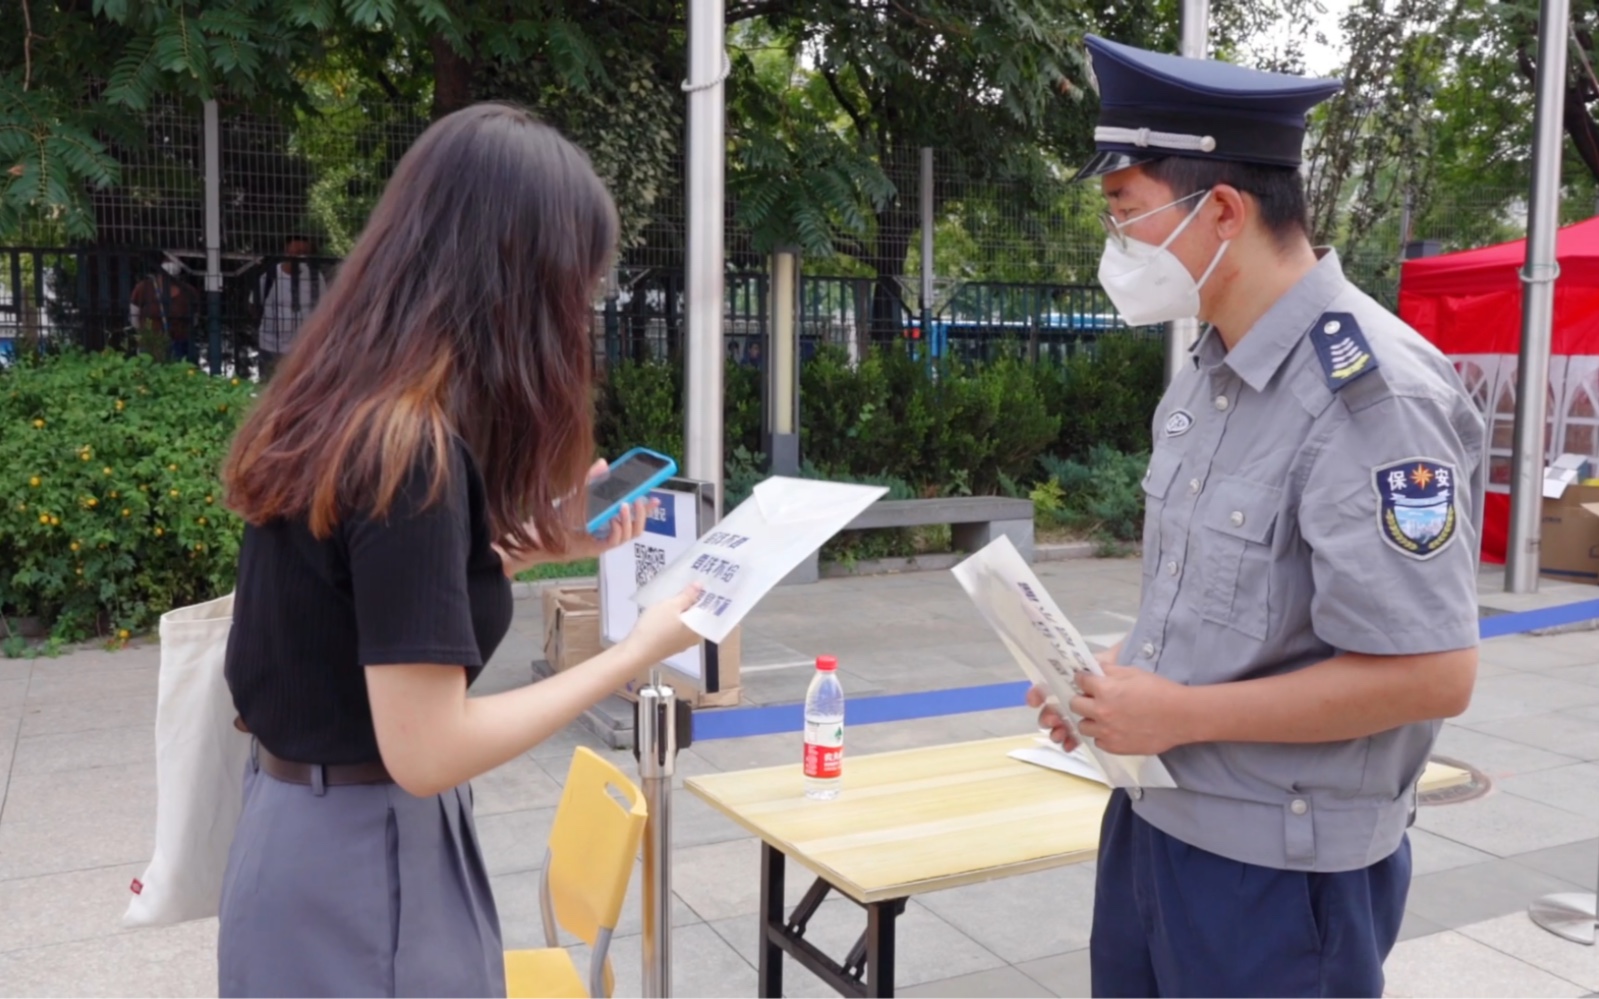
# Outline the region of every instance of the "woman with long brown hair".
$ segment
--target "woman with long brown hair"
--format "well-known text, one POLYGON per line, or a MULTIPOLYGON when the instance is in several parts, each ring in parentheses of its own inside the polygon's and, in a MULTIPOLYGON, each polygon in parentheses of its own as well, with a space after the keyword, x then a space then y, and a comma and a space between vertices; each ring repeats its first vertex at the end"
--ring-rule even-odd
POLYGON ((614 252, 618 226, 612 200, 580 150, 520 110, 479 104, 435 122, 403 158, 359 241, 235 442, 225 473, 229 503, 246 521, 226 671, 241 723, 257 740, 222 896, 219 959, 221 995, 496 995, 505 992, 498 920, 473 824, 469 780, 529 750, 638 673, 699 640, 680 622, 693 591, 646 611, 628 639, 572 670, 511 692, 469 699, 469 687, 508 630, 513 607, 508 578, 535 561, 589 555, 638 535, 644 510, 625 510, 603 542, 582 533, 582 493, 593 456, 590 323, 592 295, 614 252))

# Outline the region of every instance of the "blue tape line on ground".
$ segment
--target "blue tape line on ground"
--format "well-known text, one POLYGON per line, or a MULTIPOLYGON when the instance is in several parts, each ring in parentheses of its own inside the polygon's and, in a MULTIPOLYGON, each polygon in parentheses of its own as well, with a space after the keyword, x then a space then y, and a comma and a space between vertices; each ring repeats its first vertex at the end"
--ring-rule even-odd
MULTIPOLYGON (((952 715, 1022 706, 1029 684, 1024 681, 854 698, 848 701, 847 715, 850 725, 882 723, 952 715)), ((702 712, 695 714, 693 739, 703 741, 800 732, 803 728, 802 704, 785 705, 702 712)), ((1480 634, 1483 640, 1599 619, 1599 599, 1528 611, 1508 613, 1480 620, 1480 634)))

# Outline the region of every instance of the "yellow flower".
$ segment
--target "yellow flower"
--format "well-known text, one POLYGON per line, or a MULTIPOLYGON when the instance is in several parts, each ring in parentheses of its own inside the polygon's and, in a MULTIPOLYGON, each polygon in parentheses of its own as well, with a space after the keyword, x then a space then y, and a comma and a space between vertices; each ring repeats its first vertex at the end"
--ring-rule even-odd
POLYGON ((127 518, 131 516, 131 510, 128 508, 123 508, 121 511, 121 517, 127 518))
POLYGON ((118 632, 118 638, 125 641, 131 638, 131 632, 127 629, 120 629, 118 632))
POLYGON ((51 515, 49 519, 51 526, 60 526, 60 520, 58 516, 51 515))
POLYGON ((70 551, 76 552, 80 550, 81 546, 78 541, 73 541, 70 545, 70 551))
POLYGON ((241 384, 240 379, 236 377, 230 380, 230 384, 235 387, 241 384))
POLYGON ((218 412, 224 414, 228 412, 228 405, 224 403, 218 406, 218 412))
POLYGON ((38 476, 30 477, 29 484, 31 488, 39 488, 42 484, 41 480, 38 476))
POLYGON ((85 500, 84 505, 89 508, 94 508, 98 506, 98 501, 95 497, 90 497, 85 500))
POLYGON ((51 519, 48 514, 41 514, 39 517, 39 521, 42 525, 49 526, 51 519))
POLYGON ((81 576, 83 575, 83 569, 80 565, 75 571, 76 575, 81 576))
POLYGON ((120 498, 120 492, 115 490, 114 490, 109 493, 110 498, 115 499, 120 498))
POLYGON ((27 504, 24 502, 18 502, 17 508, 19 512, 26 512, 27 508, 27 504))
POLYGON ((91 460, 92 456, 92 450, 86 448, 80 452, 80 459, 85 462, 91 460))
POLYGON ((114 470, 108 466, 103 468, 103 475, 110 476, 114 474, 114 470))
POLYGON ((164 536, 164 529, 158 525, 154 530, 154 534, 156 537, 160 537, 164 536))
POLYGON ((208 495, 203 498, 206 505, 212 505, 214 501, 212 496, 208 495))
POLYGON ((206 517, 202 516, 197 518, 197 523, 201 526, 205 526, 208 522, 206 517))
POLYGON ((181 496, 180 490, 176 489, 169 490, 169 495, 174 498, 181 496))
POLYGON ((197 552, 203 552, 205 549, 205 545, 202 543, 196 543, 193 549, 197 552))
POLYGON ((197 369, 192 367, 188 369, 187 373, 189 376, 193 376, 197 374, 197 369))
POLYGON ((33 423, 34 429, 43 429, 46 425, 46 421, 42 419, 35 419, 33 423))
POLYGON ((178 466, 175 464, 168 464, 168 470, 174 472, 178 470, 178 466))
POLYGON ((125 408, 125 402, 121 399, 117 399, 115 403, 115 408, 117 412, 122 412, 125 408))

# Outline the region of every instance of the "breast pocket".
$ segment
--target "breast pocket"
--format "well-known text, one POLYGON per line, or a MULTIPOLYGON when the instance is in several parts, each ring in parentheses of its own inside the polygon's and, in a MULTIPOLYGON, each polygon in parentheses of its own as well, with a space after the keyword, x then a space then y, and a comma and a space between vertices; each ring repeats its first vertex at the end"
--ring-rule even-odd
POLYGON ((1160 559, 1161 546, 1160 527, 1168 492, 1182 465, 1182 456, 1177 450, 1156 448, 1142 482, 1145 500, 1143 539, 1143 565, 1146 578, 1153 573, 1160 559))
POLYGON ((1228 476, 1214 480, 1207 503, 1201 514, 1203 546, 1202 565, 1204 584, 1200 615, 1208 621, 1226 626, 1257 640, 1264 640, 1268 634, 1270 591, 1271 547, 1282 494, 1280 487, 1228 476))

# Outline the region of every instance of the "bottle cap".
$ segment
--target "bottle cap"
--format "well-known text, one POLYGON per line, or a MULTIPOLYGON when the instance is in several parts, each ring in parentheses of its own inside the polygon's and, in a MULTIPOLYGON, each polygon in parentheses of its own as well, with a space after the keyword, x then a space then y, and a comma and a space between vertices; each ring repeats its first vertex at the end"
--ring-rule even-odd
POLYGON ((835 671, 837 668, 837 661, 835 657, 831 656, 818 656, 816 660, 816 668, 821 671, 835 671))

